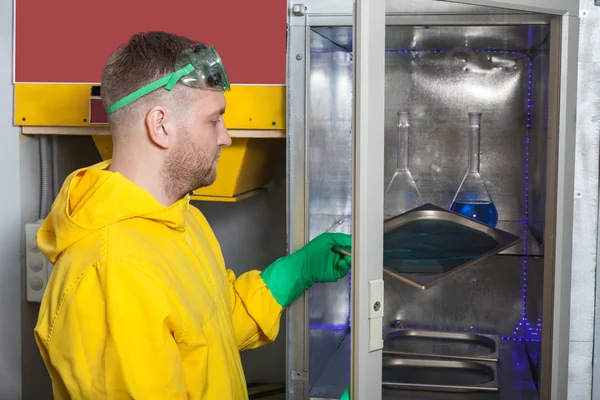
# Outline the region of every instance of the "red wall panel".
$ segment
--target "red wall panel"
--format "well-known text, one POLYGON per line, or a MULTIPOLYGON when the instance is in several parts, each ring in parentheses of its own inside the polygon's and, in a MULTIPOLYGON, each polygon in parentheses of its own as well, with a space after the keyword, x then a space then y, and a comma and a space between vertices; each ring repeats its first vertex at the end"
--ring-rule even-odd
POLYGON ((88 82, 95 83, 100 81, 101 74, 108 55, 122 43, 127 42, 132 34, 144 31, 159 30, 176 33, 215 46, 222 58, 233 84, 285 84, 286 56, 286 0, 272 0, 253 2, 234 0, 159 1, 155 0, 107 0, 94 2, 83 0, 16 0, 16 19, 15 74, 16 82, 88 82))

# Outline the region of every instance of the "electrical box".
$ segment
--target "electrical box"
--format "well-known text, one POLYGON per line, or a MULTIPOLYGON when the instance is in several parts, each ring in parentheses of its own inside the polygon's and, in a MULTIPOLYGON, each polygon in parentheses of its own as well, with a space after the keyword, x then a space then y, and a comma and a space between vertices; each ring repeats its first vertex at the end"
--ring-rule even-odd
POLYGON ((25 242, 26 246, 25 250, 26 272, 26 285, 27 301, 30 302, 40 303, 43 297, 44 292, 48 282, 53 266, 40 251, 36 239, 36 235, 42 223, 30 223, 25 225, 25 242))

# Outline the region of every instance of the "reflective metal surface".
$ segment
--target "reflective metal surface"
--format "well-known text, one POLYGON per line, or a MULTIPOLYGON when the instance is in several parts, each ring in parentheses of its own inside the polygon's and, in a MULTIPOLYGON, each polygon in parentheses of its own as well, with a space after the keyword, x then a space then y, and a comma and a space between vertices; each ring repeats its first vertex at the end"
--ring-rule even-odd
MULTIPOLYGON (((288 164, 287 195, 288 217, 287 225, 288 231, 288 252, 295 252, 306 243, 307 234, 306 229, 306 201, 307 197, 305 192, 306 170, 306 77, 307 65, 306 61, 307 31, 304 25, 290 27, 287 54, 288 67, 287 72, 287 152, 286 156, 288 164)), ((303 293, 299 299, 287 308, 286 323, 287 327, 286 382, 287 398, 291 400, 304 400, 308 394, 308 361, 307 346, 308 338, 307 315, 307 294, 303 293)), ((300 18, 289 15, 289 19, 300 18)), ((291 6, 289 10, 293 15, 291 6)))
POLYGON ((480 14, 478 13, 492 14, 496 13, 505 15, 515 13, 526 14, 526 12, 497 7, 482 6, 478 5, 466 4, 456 2, 429 0, 421 0, 417 2, 410 0, 386 0, 386 11, 389 13, 426 14, 480 14))
POLYGON ((498 391, 498 386, 496 364, 487 362, 425 359, 398 357, 385 354, 383 360, 383 387, 389 389, 417 390, 443 392, 463 392, 498 391))
MULTIPOLYGON (((506 15, 512 21, 527 23, 522 17, 535 17, 540 15, 519 10, 468 4, 447 1, 423 0, 416 2, 412 0, 387 0, 386 5, 386 12, 391 15, 402 13, 413 19, 412 25, 420 23, 418 19, 424 15, 433 15, 439 17, 449 16, 458 20, 460 24, 465 23, 461 16, 484 18, 491 16, 506 19, 506 15)), ((305 12, 310 26, 329 26, 334 25, 341 19, 346 21, 342 24, 352 25, 353 0, 306 0, 301 2, 287 2, 291 5, 300 3, 306 8, 305 12)), ((294 18, 290 20, 291 25, 302 24, 300 18, 294 18)), ((387 21, 388 25, 394 22, 387 21)))
POLYGON ((513 337, 524 333, 519 328, 524 319, 523 300, 523 262, 527 259, 528 269, 531 277, 525 289, 529 306, 525 315, 533 323, 541 318, 541 307, 542 279, 543 259, 539 257, 519 257, 507 255, 498 255, 484 261, 476 267, 467 269, 463 273, 458 274, 426 291, 409 286, 389 276, 385 276, 385 321, 387 326, 398 321, 397 328, 496 334, 502 337, 513 337))
POLYGON ((529 151, 529 160, 531 165, 535 165, 538 167, 530 171, 529 178, 530 183, 529 188, 529 226, 527 242, 529 246, 528 254, 543 254, 543 248, 544 224, 546 208, 546 195, 547 163, 549 159, 547 155, 548 107, 548 95, 549 55, 546 49, 549 43, 545 41, 544 46, 545 51, 536 53, 532 58, 532 75, 536 77, 535 84, 532 85, 533 113, 532 118, 533 124, 530 138, 529 151))
MULTIPOLYGON (((310 38, 311 42, 310 65, 309 110, 307 152, 307 188, 309 193, 308 214, 308 240, 313 238, 324 232, 333 232, 352 233, 351 215, 352 209, 352 81, 352 55, 346 52, 322 53, 314 50, 315 40, 319 40, 318 35, 311 33, 310 38)), ((310 333, 308 341, 309 367, 309 392, 311 396, 319 395, 312 388, 317 380, 326 372, 328 364, 349 330, 350 306, 350 276, 337 282, 314 285, 308 292, 309 329, 310 333)), ((342 370, 336 372, 349 379, 350 361, 348 357, 342 370)))
POLYGON ((527 68, 528 58, 522 54, 502 54, 455 51, 450 50, 442 53, 396 53, 388 55, 387 66, 388 84, 386 90, 386 136, 387 144, 385 180, 389 182, 394 171, 395 130, 394 117, 396 110, 410 110, 413 116, 411 142, 412 155, 411 170, 424 201, 443 207, 449 207, 467 168, 467 113, 471 111, 482 111, 481 150, 481 173, 498 210, 499 221, 523 221, 525 212, 524 203, 523 171, 525 158, 525 141, 528 73, 527 68))
MULTIPOLYGON (((386 50, 436 49, 440 50, 460 48, 506 50, 522 52, 532 48, 540 48, 544 46, 549 33, 548 25, 521 26, 517 25, 511 26, 506 23, 501 26, 448 26, 441 28, 434 28, 419 26, 395 26, 386 28, 386 50)), ((333 51, 343 49, 351 51, 352 47, 352 33, 350 27, 313 27, 313 31, 319 35, 320 39, 314 43, 314 49, 322 51, 333 51)))
MULTIPOLYGON (((422 192, 428 191, 444 202, 444 192, 453 192, 451 178, 434 180, 440 170, 459 179, 463 174, 461 161, 448 166, 448 161, 460 159, 459 154, 464 147, 459 141, 466 130, 458 121, 465 110, 461 101, 461 93, 470 81, 484 95, 480 103, 489 108, 490 112, 483 111, 482 153, 489 152, 488 159, 483 161, 482 174, 487 184, 497 191, 492 193, 501 216, 498 228, 526 238, 527 247, 518 245, 489 260, 479 267, 432 288, 426 299, 403 286, 403 290, 396 290, 396 298, 390 300, 386 294, 386 319, 391 307, 396 307, 393 318, 404 315, 406 326, 428 327, 464 331, 492 332, 512 337, 525 320, 535 325, 541 318, 542 280, 548 287, 545 298, 564 304, 566 290, 552 288, 554 271, 558 277, 556 282, 567 282, 570 268, 570 246, 564 245, 570 236, 569 203, 568 199, 572 194, 569 179, 571 173, 569 159, 574 153, 574 136, 571 130, 573 109, 564 106, 573 95, 568 85, 562 84, 562 97, 547 98, 548 87, 544 83, 548 75, 548 42, 543 33, 546 28, 538 25, 518 34, 519 28, 495 26, 493 36, 471 24, 468 13, 457 10, 463 6, 455 3, 426 1, 414 2, 402 1, 388 2, 388 8, 395 3, 404 11, 423 6, 423 10, 412 10, 418 13, 438 6, 458 9, 436 10, 440 21, 456 16, 455 21, 459 23, 459 13, 468 27, 448 27, 445 34, 434 34, 438 27, 424 28, 435 15, 424 17, 415 14, 412 22, 405 18, 398 23, 419 23, 423 27, 389 31, 388 49, 398 50, 407 43, 413 48, 428 50, 425 45, 447 50, 468 47, 473 49, 473 42, 481 49, 488 49, 486 41, 477 42, 481 37, 505 50, 520 51, 530 45, 535 46, 520 58, 526 62, 528 56, 532 61, 532 125, 529 146, 529 184, 525 185, 525 137, 522 129, 524 121, 514 117, 522 114, 528 88, 514 82, 523 82, 529 72, 525 69, 509 71, 501 70, 511 60, 504 54, 494 53, 492 62, 501 68, 486 68, 486 63, 476 57, 463 61, 443 58, 436 54, 437 60, 428 59, 424 52, 415 57, 404 54, 392 54, 388 56, 389 74, 386 95, 386 114, 394 115, 403 101, 415 104, 422 112, 423 138, 410 146, 416 151, 418 145, 430 153, 449 154, 445 162, 422 152, 421 166, 422 192), (561 124, 549 135, 545 120, 549 113, 553 124, 560 114, 561 124), (545 168, 546 163, 558 159, 558 168, 545 168), (551 271, 543 277, 543 254, 547 255, 546 269, 551 271), (473 68, 460 72, 460 62, 468 64, 473 68), (529 210, 529 224, 524 224, 525 210, 529 210), (494 120, 486 122, 487 113, 494 113, 494 120), (524 202, 526 189, 529 189, 529 203, 524 202), (523 290, 528 306, 523 308, 523 290), (478 81, 477 74, 488 77, 478 81), (507 169, 506 165, 513 165, 515 170, 507 169), (434 70, 441 62, 444 67, 434 70), (548 112, 548 101, 553 108, 548 112), (487 81, 493 84, 480 86, 487 81), (409 79, 414 84, 406 86, 409 79), (458 293, 465 293, 461 300, 458 293), (495 130, 491 135, 487 128, 495 130), (506 257, 507 253, 518 257, 506 257), (558 251, 553 255, 555 245, 558 251), (493 95, 498 99, 494 104, 493 95), (471 28, 471 36, 466 35, 471 28), (461 81, 466 75, 469 79, 461 81)), ((327 190, 328 180, 339 186, 331 172, 334 168, 350 171, 350 165, 337 156, 345 140, 334 127, 344 125, 341 118, 330 111, 319 124, 319 129, 310 132, 309 143, 320 133, 325 138, 317 138, 331 148, 321 149, 313 162, 311 150, 306 151, 306 162, 311 163, 305 180, 295 182, 294 186, 312 185, 321 180, 319 207, 314 210, 305 209, 311 222, 301 219, 298 207, 290 219, 291 231, 300 232, 299 224, 305 226, 307 230, 304 240, 326 230, 350 232, 353 220, 345 211, 342 196, 338 198, 327 190), (329 132, 341 139, 341 143, 328 141, 329 132)), ((327 321, 342 322, 349 310, 346 305, 348 281, 337 284, 316 286, 308 295, 310 304, 321 309, 310 311, 313 327, 325 326, 327 321)), ((573 291, 574 320, 578 326, 589 325, 590 309, 576 304, 594 304, 588 297, 593 291, 589 261, 596 256, 584 245, 578 256, 574 256, 574 287, 583 288, 579 294, 573 291)), ((348 24, 352 6, 351 1, 322 2, 310 0, 304 3, 308 8, 306 18, 296 17, 289 25, 297 26, 308 21, 325 21, 328 17, 331 22, 348 24)), ((308 118, 312 125, 311 113, 319 107, 331 110, 337 107, 333 104, 321 102, 319 106, 312 104, 312 97, 351 103, 351 88, 341 96, 327 96, 326 92, 335 91, 335 85, 329 82, 319 85, 311 84, 310 95, 306 100, 309 110, 306 114, 295 100, 289 103, 288 109, 299 118, 308 118)), ((586 133, 594 117, 593 105, 585 108, 585 125, 578 125, 577 149, 585 155, 579 155, 578 169, 593 172, 597 166, 592 155, 596 149, 598 132, 580 134, 583 129, 586 133)), ((589 226, 598 224, 581 224, 590 220, 587 211, 597 191, 594 179, 588 179, 582 174, 583 182, 591 182, 590 186, 578 191, 583 197, 576 197, 575 205, 580 204, 580 222, 576 222, 575 231, 583 244, 590 236, 589 226)), ((348 41, 335 44, 323 37, 313 40, 314 50, 310 57, 317 57, 317 53, 332 58, 331 63, 342 63, 333 59, 346 52, 348 41), (337 52, 327 56, 324 52, 337 52)), ((570 377, 577 387, 587 387, 591 370, 589 354, 570 355, 572 365, 576 365, 581 375, 570 377)), ((570 318, 559 305, 552 321, 545 327, 564 343, 564 321, 570 318)), ((566 68, 553 77, 555 88, 559 81, 572 83, 568 52, 556 57, 566 68)), ((303 348, 298 335, 290 333, 296 361, 303 348)), ((330 72, 326 65, 321 65, 323 81, 335 80, 340 71, 330 72)), ((580 82, 580 88, 593 90, 593 68, 587 65, 592 77, 580 82)), ((593 62, 596 51, 588 46, 581 56, 581 60, 593 62)), ((583 43, 592 43, 595 36, 582 32, 583 43)), ((559 349, 565 359, 564 344, 553 346, 557 357, 559 349)), ((295 326, 297 331, 303 315, 294 313, 295 326)), ((393 118, 386 118, 387 131, 393 132, 393 118)), ((336 345, 336 340, 322 340, 324 348, 336 345)), ((521 23, 526 15, 505 16, 521 23)), ((597 28, 591 19, 582 21, 592 30, 597 28)), ((313 354, 328 355, 331 351, 311 350, 313 354)), ((304 191, 289 191, 294 203, 299 201, 294 195, 304 191)), ((349 135, 351 112, 349 108, 346 122, 349 135)), ((561 41, 560 29, 554 29, 556 41, 561 41)), ((486 13, 473 12, 472 17, 482 18, 486 13)), ((545 315, 552 315, 555 306, 551 304, 545 315)), ((317 348, 320 339, 307 339, 317 348)), ((351 70, 350 57, 347 53, 346 67, 351 70)), ((553 345, 549 344, 544 348, 547 356, 553 345)), ((290 123, 290 135, 297 139, 293 128, 290 123)), ((583 328, 576 328, 575 335, 585 332, 583 328)), ((312 201, 312 194, 308 194, 307 208, 312 201)), ((352 152, 348 137, 347 155, 352 152)), ((350 29, 346 28, 344 35, 349 38, 350 29)), ((568 24, 570 30, 577 29, 576 25, 568 24)), ((393 285, 386 281, 386 291, 393 285)), ((556 386, 563 387, 562 377, 556 386)), ((411 168, 419 185, 415 168, 411 168)), ((336 357, 336 353, 328 359, 330 363, 336 357)), ((323 374, 328 374, 328 368, 322 368, 323 374)), ((303 379, 300 367, 298 379, 303 379)), ((345 328, 343 323, 334 329, 345 328)), ((302 173, 295 170, 296 178, 302 173)), ((395 140, 392 133, 388 141, 395 140)), ((390 146, 392 154, 396 149, 390 146)), ((316 387, 313 379, 311 386, 316 387)))
POLYGON ((494 392, 443 393, 439 392, 413 391, 407 390, 384 390, 383 400, 536 400, 539 398, 530 370, 525 347, 522 343, 500 341, 500 357, 501 361, 498 365, 498 376, 499 390, 494 392))
MULTIPOLYGON (((508 341, 499 341, 499 357, 501 361, 498 365, 498 374, 499 390, 495 392, 450 393, 407 390, 395 390, 383 389, 383 400, 538 400, 538 395, 534 381, 532 376, 525 345, 523 343, 508 341)), ((322 376, 313 386, 311 400, 326 399, 337 400, 345 388, 346 376, 345 366, 348 359, 350 342, 344 339, 335 354, 328 363, 322 376)))
POLYGON ((311 382, 310 399, 328 399, 339 400, 342 394, 348 385, 350 377, 350 370, 349 368, 351 348, 350 334, 348 332, 338 344, 333 355, 328 360, 322 359, 324 364, 322 374, 318 378, 311 382))
MULTIPOLYGON (((575 206, 575 225, 570 216, 572 194, 572 159, 575 153, 574 110, 569 104, 574 103, 573 62, 577 63, 577 54, 572 52, 577 42, 561 35, 561 31, 570 35, 578 30, 576 18, 566 17, 553 27, 555 48, 562 52, 554 56, 555 66, 560 62, 561 69, 553 74, 553 95, 546 101, 548 89, 544 82, 548 74, 547 42, 542 42, 542 52, 528 53, 533 62, 533 123, 530 147, 530 164, 539 167, 529 171, 529 225, 523 229, 522 219, 500 221, 498 228, 524 236, 527 240, 527 248, 517 246, 504 254, 529 254, 530 258, 520 257, 510 262, 506 272, 508 276, 494 276, 506 293, 496 292, 490 282, 487 293, 499 306, 513 311, 495 310, 491 303, 482 304, 479 300, 486 293, 473 290, 466 280, 454 285, 443 283, 447 290, 437 294, 438 298, 454 296, 449 290, 459 291, 467 287, 467 297, 476 308, 459 329, 465 329, 497 326, 499 331, 511 336, 524 317, 534 325, 541 315, 542 281, 546 280, 546 300, 553 298, 556 305, 546 301, 545 322, 546 332, 551 332, 556 344, 548 342, 545 349, 546 360, 553 359, 555 369, 562 364, 561 371, 552 377, 553 393, 563 395, 563 389, 566 385, 565 340, 568 336, 569 313, 560 304, 568 304, 567 296, 573 299, 573 333, 580 342, 571 342, 571 349, 578 349, 569 354, 570 364, 577 373, 570 374, 569 398, 588 397, 590 388, 591 353, 585 326, 589 326, 591 319, 589 306, 593 304, 594 275, 596 252, 583 245, 596 237, 597 219, 589 208, 597 194, 597 160, 591 155, 598 154, 598 131, 595 127, 594 97, 580 98, 577 129, 578 179, 575 206), (575 226, 575 241, 582 244, 580 252, 573 255, 573 293, 561 287, 570 286, 570 231, 575 226), (555 128, 550 136, 544 123, 548 113, 555 128), (526 285, 527 308, 523 309, 520 296, 526 285), (545 277, 542 271, 540 255, 547 255, 545 277), (527 262, 525 286, 515 283, 523 278, 525 260, 527 262), (495 320, 494 313, 510 317, 505 320, 495 320), (552 288, 555 278, 559 288, 552 288), (550 168, 544 168, 546 161, 550 162, 550 168), (553 168, 554 160, 558 160, 558 166, 553 168), (546 148, 552 152, 546 157, 546 148), (556 122, 560 115, 560 126, 556 122)), ((424 18, 418 13, 427 12, 440 16, 439 20, 449 21, 446 17, 453 12, 451 25, 464 21, 466 25, 472 25, 468 17, 481 17, 492 10, 476 10, 460 4, 447 2, 398 0, 387 2, 389 11, 396 5, 399 11, 415 12, 397 23, 427 24, 435 15, 424 18)), ((595 74, 593 65, 598 59, 598 46, 594 46, 598 25, 593 0, 584 0, 581 5, 590 17, 582 18, 579 89, 593 91, 595 74)), ((304 2, 308 9, 306 19, 297 18, 289 22, 293 26, 309 21, 313 24, 349 24, 352 8, 352 0, 323 1, 309 0, 304 2)), ((445 308, 451 315, 444 319, 441 311, 431 317, 420 300, 412 302, 425 317, 412 320, 441 321, 440 325, 451 326, 453 320, 465 315, 464 308, 469 307, 467 302, 457 302, 457 307, 445 308)), ((330 216, 325 215, 319 224, 327 229, 347 231, 351 228, 351 219, 345 216, 337 226, 330 216)), ((498 398, 532 398, 533 394, 525 395, 521 392, 501 392, 498 398)), ((456 35, 456 46, 464 46, 465 36, 456 35)), ((524 15, 506 16, 514 21, 523 22, 524 15)), ((330 43, 319 51, 328 51, 340 47, 330 43)), ((529 43, 534 36, 528 34, 520 43, 529 43)), ((304 224, 305 220, 293 218, 293 225, 304 224)), ((422 393, 403 398, 423 398, 422 393)), ((296 104, 290 104, 289 109, 299 110, 296 104)), ((485 280, 485 276, 476 274, 475 278, 485 280)), ((546 371, 548 384, 551 371, 546 371)), ((524 186, 514 191, 521 193, 524 186)), ((488 272, 499 271, 490 267, 488 272)), ((523 204, 521 197, 517 203, 523 204)), ((543 392, 549 397, 551 392, 543 392)), ((439 301, 435 298, 426 301, 439 301)), ((518 176, 511 180, 517 182, 518 176)))
POLYGON ((421 358, 445 358, 487 361, 494 362, 498 361, 498 336, 478 334, 420 330, 398 329, 391 329, 385 336, 385 343, 384 354, 395 355, 417 356, 421 358))
POLYGON ((475 265, 521 241, 519 237, 466 218, 460 215, 430 204, 426 204, 404 214, 386 221, 384 225, 384 267, 386 273, 408 284, 421 289, 427 289, 463 271, 468 267, 475 265), (402 248, 401 253, 395 253, 402 248))
MULTIPOLYGON (((331 53, 322 53, 312 52, 310 62, 310 111, 308 149, 308 189, 310 196, 308 207, 308 226, 309 240, 324 232, 334 232, 351 233, 352 187, 351 167, 352 163, 351 129, 352 107, 352 74, 351 54, 343 52, 331 53)), ((347 278, 335 283, 315 285, 309 292, 310 325, 331 326, 347 325, 349 316, 349 283, 347 278)), ((313 33, 310 40, 315 40, 313 33)))
MULTIPOLYGON (((458 52, 464 48, 467 28, 436 28, 427 33, 423 28, 419 37, 433 47, 436 39, 452 47, 443 52, 391 53, 386 56, 386 183, 395 170, 396 134, 395 116, 398 109, 408 109, 413 115, 411 170, 425 200, 448 208, 466 169, 467 112, 474 107, 483 112, 481 140, 482 154, 481 171, 501 216, 497 228, 527 238, 527 250, 520 244, 502 253, 516 256, 495 256, 425 292, 386 277, 385 321, 401 320, 405 328, 451 330, 461 332, 492 333, 509 337, 520 334, 518 328, 525 318, 534 323, 541 317, 542 258, 532 256, 543 254, 545 171, 532 162, 528 168, 530 192, 535 195, 525 204, 526 116, 529 89, 533 89, 533 135, 529 145, 530 156, 543 163, 546 151, 543 94, 546 90, 537 84, 547 77, 544 35, 548 27, 536 26, 527 31, 520 27, 490 28, 500 40, 504 36, 516 39, 506 45, 516 46, 514 52, 458 52), (532 70, 537 71, 529 88, 529 56, 518 52, 518 46, 541 45, 533 56, 532 70), (525 290, 528 308, 523 307, 523 267, 526 259, 529 279, 525 290), (537 215, 528 228, 524 225, 526 207, 537 215), (526 251, 529 257, 520 256, 526 251)), ((307 156, 308 220, 308 237, 312 238, 325 231, 351 232, 351 179, 352 57, 345 47, 351 35, 351 28, 311 31, 310 73, 307 156), (325 36, 334 30, 340 43, 334 43, 325 36)), ((337 283, 316 285, 309 291, 310 348, 310 396, 325 396, 318 389, 333 372, 328 365, 341 356, 336 351, 344 342, 341 334, 328 334, 319 330, 328 329, 342 331, 348 328, 349 304, 349 281, 345 279, 337 283)), ((394 27, 395 41, 407 40, 419 29, 394 27)), ((422 43, 416 41, 409 44, 423 49, 422 43)), ((336 373, 347 374, 345 366, 336 373)))
MULTIPOLYGON (((411 135, 411 170, 425 201, 447 208, 464 174, 466 166, 466 142, 467 112, 474 107, 483 112, 483 127, 481 135, 482 173, 500 214, 499 228, 527 238, 528 254, 542 254, 546 185, 546 160, 548 49, 548 26, 535 26, 469 27, 387 27, 386 47, 395 52, 387 56, 386 125, 386 167, 385 182, 389 184, 395 168, 393 155, 396 151, 395 123, 393 117, 397 111, 412 105, 411 111, 416 117, 411 135), (532 125, 529 140, 529 166, 525 175, 526 154, 525 149, 527 126, 525 118, 528 104, 532 107, 532 125), (530 201, 526 205, 524 182, 529 178, 530 201), (523 229, 526 206, 529 211, 529 228, 523 229), (493 49, 495 45, 508 51, 484 52, 480 50, 493 49), (406 49, 424 49, 419 52, 405 52, 406 49), (463 53, 466 44, 473 52, 463 53), (522 49, 536 49, 525 54, 522 49), (528 81, 530 72, 535 80, 528 81)), ((312 50, 320 52, 341 52, 351 49, 351 27, 313 27, 312 50)), ((506 252, 522 255, 523 248, 519 246, 506 252)))
MULTIPOLYGON (((308 152, 308 189, 310 196, 308 207, 309 213, 309 237, 313 238, 324 231, 341 231, 335 225, 351 214, 352 206, 352 178, 351 174, 352 156, 352 136, 351 129, 352 107, 352 55, 346 52, 322 53, 313 51, 311 55, 310 76, 311 81, 310 92, 310 110, 308 152)), ((318 35, 311 33, 311 43, 318 39, 318 35)), ((348 226, 345 233, 351 233, 348 226)))
MULTIPOLYGON (((449 206, 466 168, 466 125, 467 111, 474 107, 483 112, 482 147, 482 173, 500 213, 499 227, 520 235, 523 229, 513 224, 524 220, 524 179, 526 122, 523 116, 528 103, 529 56, 517 53, 465 53, 451 50, 458 46, 464 46, 467 28, 449 27, 420 31, 436 31, 428 35, 450 43, 445 53, 390 53, 387 58, 386 125, 386 181, 390 180, 394 171, 395 137, 394 114, 400 109, 412 108, 416 119, 411 139, 412 159, 411 169, 426 201, 445 207, 449 206), (475 87, 479 95, 472 96, 475 87)), ((351 37, 351 28, 338 28, 314 29, 311 38, 314 61, 311 66, 311 144, 309 148, 309 166, 319 166, 319 172, 309 180, 311 203, 319 202, 313 207, 311 228, 320 231, 332 228, 336 221, 335 216, 350 211, 349 203, 350 179, 351 55, 344 51, 352 45, 345 40, 351 37), (338 92, 337 100, 346 103, 344 107, 329 103, 338 92), (344 72, 340 68, 340 62, 345 62, 344 72)), ((532 100, 536 118, 534 144, 530 146, 531 156, 544 161, 544 90, 532 100)), ((544 168, 531 167, 529 175, 536 178, 529 183, 542 210, 545 190, 544 168)), ((411 28, 387 29, 412 40, 405 44, 421 47, 425 44, 414 40, 411 28)), ((530 27, 534 37, 539 36, 535 43, 543 46, 547 33, 547 26, 530 27)), ((510 31, 516 37, 525 32, 522 27, 502 27, 495 35, 506 35, 510 31)), ((535 59, 542 70, 547 67, 547 60, 541 52, 535 59)), ((548 74, 540 70, 539 82, 548 74)), ((536 82, 531 88, 540 90, 536 82)), ((503 48, 512 48, 507 43, 503 48)))

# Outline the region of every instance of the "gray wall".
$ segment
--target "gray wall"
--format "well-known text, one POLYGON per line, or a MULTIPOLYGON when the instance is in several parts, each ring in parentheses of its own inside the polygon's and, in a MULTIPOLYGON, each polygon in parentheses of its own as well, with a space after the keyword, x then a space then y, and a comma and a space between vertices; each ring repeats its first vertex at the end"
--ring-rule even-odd
MULTIPOLYGON (((222 248, 227 265, 238 275, 250 269, 262 269, 286 252, 285 225, 285 157, 282 158, 274 180, 266 193, 239 203, 212 203, 198 202, 194 204, 203 211, 213 228, 222 248)), ((52 398, 50 381, 32 334, 36 322, 39 305, 26 302, 23 293, 21 302, 22 324, 22 380, 23 399, 43 400, 52 398)), ((40 179, 39 146, 37 138, 21 136, 20 157, 21 161, 22 223, 33 221, 37 219, 39 208, 40 179)), ((274 344, 255 350, 243 353, 242 357, 248 382, 285 383, 285 336, 282 332, 274 344)), ((74 169, 101 161, 91 138, 83 137, 59 137, 60 170, 62 180, 74 169)), ((11 399, 17 397, 8 397, 0 395, 0 399, 11 399)), ((18 305, 14 307, 18 318, 18 305)), ((16 379, 17 389, 21 389, 16 379)), ((282 320, 281 330, 285 326, 282 320)), ((13 286, 12 291, 19 289, 13 286)), ((10 365, 18 365, 17 361, 10 365)))
POLYGON ((598 118, 600 114, 600 47, 597 40, 600 35, 600 7, 594 6, 594 0, 581 0, 581 8, 589 11, 589 17, 581 19, 579 51, 578 80, 577 147, 575 177, 574 222, 575 230, 573 248, 569 371, 569 399, 580 400, 592 398, 592 357, 594 350, 594 302, 596 286, 598 199, 598 175, 600 122, 598 118))
POLYGON ((21 205, 19 172, 17 167, 19 158, 19 130, 12 125, 13 112, 12 62, 13 39, 13 1, 0 2, 0 63, 0 118, 2 141, 0 148, 0 180, 4 194, 0 199, 0 219, 1 223, 0 236, 0 319, 3 323, 0 327, 0 399, 20 399, 21 391, 21 364, 20 349, 21 345, 20 322, 20 283, 19 262, 20 256, 19 243, 20 222, 19 217, 21 205))
MULTIPOLYGON (((594 0, 581 0, 580 8, 589 11, 589 16, 580 19, 578 82, 577 139, 576 167, 575 171, 574 232, 572 274, 571 315, 569 359, 569 400, 592 399, 592 364, 594 349, 594 329, 595 309, 594 304, 596 285, 598 212, 598 194, 600 114, 600 46, 597 41, 600 36, 600 7, 594 5, 594 0)), ((600 398, 598 382, 596 386, 594 398, 600 398)))

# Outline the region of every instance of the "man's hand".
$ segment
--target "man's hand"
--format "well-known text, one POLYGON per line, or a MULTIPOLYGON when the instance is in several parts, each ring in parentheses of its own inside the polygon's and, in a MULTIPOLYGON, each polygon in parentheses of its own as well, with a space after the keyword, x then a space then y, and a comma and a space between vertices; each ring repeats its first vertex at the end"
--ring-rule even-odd
POLYGON ((292 255, 310 271, 312 282, 334 282, 346 276, 350 270, 351 266, 351 257, 339 254, 332 249, 337 246, 349 248, 352 244, 351 236, 339 233, 325 233, 312 240, 304 247, 292 255))
POLYGON ((340 254, 333 250, 335 246, 347 248, 351 247, 352 241, 349 235, 338 233, 324 233, 310 242, 300 250, 286 257, 280 258, 263 271, 261 275, 267 286, 279 304, 284 308, 298 298, 302 292, 318 282, 334 282, 346 276, 351 269, 351 257, 340 254))

